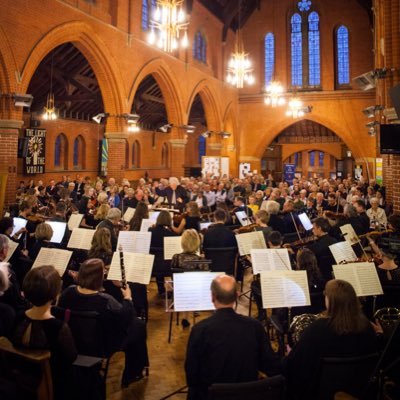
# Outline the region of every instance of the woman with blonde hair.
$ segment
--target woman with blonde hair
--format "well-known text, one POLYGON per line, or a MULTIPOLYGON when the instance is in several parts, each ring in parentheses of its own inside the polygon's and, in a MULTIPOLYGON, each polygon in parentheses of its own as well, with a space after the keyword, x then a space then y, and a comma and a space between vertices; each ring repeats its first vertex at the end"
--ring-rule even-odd
POLYGON ((46 248, 49 247, 54 247, 50 241, 53 235, 53 230, 51 225, 45 223, 41 223, 37 225, 35 232, 35 242, 29 253, 30 258, 34 261, 38 255, 42 247, 46 248))
POLYGON ((106 266, 110 265, 112 256, 111 236, 109 229, 105 228, 100 228, 96 230, 91 243, 91 247, 88 253, 88 258, 98 258, 102 260, 106 266))

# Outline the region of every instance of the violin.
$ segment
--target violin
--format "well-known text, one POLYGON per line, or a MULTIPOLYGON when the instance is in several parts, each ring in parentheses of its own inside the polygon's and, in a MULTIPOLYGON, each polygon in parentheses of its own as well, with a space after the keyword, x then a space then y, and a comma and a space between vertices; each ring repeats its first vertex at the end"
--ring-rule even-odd
POLYGON ((293 242, 284 244, 284 246, 288 246, 296 248, 299 248, 312 243, 316 241, 318 239, 314 236, 310 236, 293 242))
POLYGON ((388 230, 378 231, 372 231, 365 234, 359 235, 359 238, 368 237, 375 238, 383 235, 388 233, 392 233, 395 231, 392 229, 386 229, 388 230))
POLYGON ((324 212, 324 216, 329 219, 337 219, 345 217, 343 213, 336 213, 332 211, 327 210, 324 212))

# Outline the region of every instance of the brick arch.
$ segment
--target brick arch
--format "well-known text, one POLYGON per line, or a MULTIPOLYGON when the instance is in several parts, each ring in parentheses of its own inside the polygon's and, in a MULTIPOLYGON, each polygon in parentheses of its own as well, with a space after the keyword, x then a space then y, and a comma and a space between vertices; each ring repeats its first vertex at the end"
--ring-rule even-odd
POLYGON ((151 75, 153 76, 160 88, 165 101, 165 105, 169 122, 177 126, 183 125, 184 118, 183 117, 183 112, 181 100, 182 96, 179 90, 179 85, 172 71, 165 61, 159 58, 154 58, 145 64, 140 70, 134 79, 128 97, 128 109, 131 110, 136 92, 140 84, 146 76, 151 75))
POLYGON ((32 49, 24 65, 22 72, 21 91, 25 93, 33 75, 43 58, 52 50, 63 43, 70 42, 85 56, 93 70, 97 79, 102 94, 105 111, 111 114, 120 114, 124 112, 124 102, 125 94, 121 75, 113 57, 108 51, 107 47, 94 30, 84 22, 79 21, 62 24, 53 29, 44 36, 32 49))
POLYGON ((15 71, 18 71, 17 65, 10 45, 6 34, 0 25, 0 85, 0 92, 6 93, 10 93, 16 89, 12 82, 14 81, 12 78, 15 71))
POLYGON ((187 118, 189 118, 191 107, 196 95, 199 94, 203 105, 206 116, 207 126, 208 129, 214 131, 221 131, 221 120, 219 111, 218 107, 218 103, 215 95, 210 88, 210 86, 206 79, 203 79, 195 86, 190 96, 189 101, 187 104, 186 112, 187 118))
MULTIPOLYGON (((332 131, 346 144, 356 157, 361 153, 361 149, 358 145, 356 149, 354 145, 350 140, 349 134, 344 127, 339 125, 332 121, 312 113, 313 114, 307 115, 306 119, 320 124, 324 126, 332 131)), ((257 143, 257 157, 261 159, 266 147, 284 130, 298 121, 298 120, 289 119, 286 117, 278 121, 273 124, 269 129, 268 135, 264 135, 257 143)))

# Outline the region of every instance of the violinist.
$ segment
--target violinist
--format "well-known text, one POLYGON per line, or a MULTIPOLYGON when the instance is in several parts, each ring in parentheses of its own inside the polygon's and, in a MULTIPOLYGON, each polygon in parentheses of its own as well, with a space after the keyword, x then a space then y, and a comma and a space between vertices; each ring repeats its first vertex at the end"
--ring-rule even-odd
POLYGON ((257 231, 262 231, 263 233, 266 244, 267 244, 267 239, 269 235, 273 231, 272 227, 268 226, 269 217, 268 213, 264 210, 260 210, 256 212, 254 217, 256 226, 255 229, 257 231))
POLYGON ((26 201, 22 201, 19 208, 20 212, 19 213, 19 218, 27 220, 26 228, 25 233, 20 237, 19 241, 23 249, 29 250, 33 246, 34 238, 34 234, 36 227, 36 220, 35 216, 32 211, 32 206, 30 202, 26 201))
MULTIPOLYGON (((133 188, 128 188, 126 193, 126 197, 124 197, 122 201, 123 203, 123 209, 127 209, 128 207, 135 208, 136 208, 137 204, 142 200, 137 199, 135 196, 135 192, 133 188)), ((140 198, 140 194, 138 197, 140 198)), ((136 191, 139 192, 139 191, 140 190, 136 191)))
POLYGON ((343 208, 338 202, 337 196, 333 193, 329 193, 328 195, 327 202, 327 206, 325 207, 325 211, 330 211, 334 213, 343 213, 343 208))
POLYGON ((81 198, 78 205, 79 211, 82 215, 86 213, 88 209, 92 209, 95 207, 89 202, 93 199, 94 193, 94 189, 88 185, 86 185, 84 189, 84 193, 81 198))
POLYGON ((234 205, 235 207, 233 211, 234 213, 239 212, 245 212, 246 214, 249 218, 253 216, 253 212, 252 209, 245 205, 245 198, 241 196, 236 196, 234 200, 234 205))
POLYGON ((132 218, 129 223, 130 230, 133 231, 140 231, 143 219, 148 219, 149 217, 149 213, 147 205, 143 202, 139 202, 136 206, 135 212, 132 218))
POLYGON ((366 212, 365 208, 365 204, 363 200, 357 200, 354 205, 355 208, 359 217, 362 228, 362 232, 360 232, 361 235, 366 233, 369 232, 370 226, 370 220, 366 212))
MULTIPOLYGON (((52 221, 61 222, 66 222, 66 218, 67 206, 65 202, 59 201, 56 205, 55 211, 55 215, 48 220, 52 221)), ((60 244, 62 248, 66 248, 70 237, 70 233, 68 228, 67 225, 64 233, 63 238, 60 244)))
POLYGON ((335 261, 329 248, 330 245, 337 243, 336 239, 328 234, 330 227, 328 220, 322 217, 317 217, 313 222, 313 235, 317 238, 315 242, 307 247, 315 254, 317 260, 319 269, 324 279, 328 280, 332 278, 332 266, 335 262, 335 261))
POLYGON ((218 207, 213 213, 214 219, 214 223, 211 225, 209 227, 204 234, 203 247, 204 249, 211 248, 216 248, 237 247, 237 242, 234 233, 225 224, 227 220, 228 215, 226 211, 218 207))
POLYGON ((283 234, 285 229, 282 218, 278 215, 280 210, 280 204, 277 202, 273 200, 266 200, 268 201, 264 201, 262 205, 262 209, 265 209, 269 216, 269 225, 274 231, 278 231, 283 234))
POLYGON ((98 228, 106 228, 110 231, 111 239, 112 251, 115 252, 117 248, 118 237, 119 229, 119 225, 121 218, 121 211, 117 208, 112 208, 108 211, 107 216, 107 218, 101 222, 98 226, 98 228))
POLYGON ((192 201, 186 204, 186 213, 184 213, 180 223, 178 227, 171 227, 177 234, 181 234, 184 230, 189 229, 194 229, 197 231, 199 231, 201 216, 199 208, 195 201, 192 201))

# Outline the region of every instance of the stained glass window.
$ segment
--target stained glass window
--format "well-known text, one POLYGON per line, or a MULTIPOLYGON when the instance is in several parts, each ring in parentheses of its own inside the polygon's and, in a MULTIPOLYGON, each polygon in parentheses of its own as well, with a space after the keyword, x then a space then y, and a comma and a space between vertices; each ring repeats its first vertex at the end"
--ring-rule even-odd
POLYGON ((141 20, 142 30, 146 31, 147 30, 148 30, 150 26, 150 22, 154 12, 157 6, 157 0, 142 0, 142 13, 141 20))
POLYGON ((309 60, 309 86, 320 86, 320 44, 319 21, 319 17, 317 12, 311 12, 308 18, 309 28, 308 34, 309 60))
POLYGON ((79 162, 79 139, 78 137, 74 140, 73 151, 73 166, 78 166, 79 162))
POLYGON ((265 37, 264 45, 265 57, 265 86, 268 86, 272 80, 274 73, 274 65, 275 49, 275 45, 274 34, 272 33, 268 33, 265 37))
POLYGON ((199 31, 195 34, 193 48, 193 58, 199 61, 206 63, 206 52, 207 46, 205 38, 199 31))
POLYGON ((61 135, 58 135, 55 142, 54 159, 54 165, 55 167, 59 167, 60 166, 61 154, 61 135))
POLYGON ((302 43, 301 16, 297 13, 292 16, 291 21, 292 30, 291 31, 291 50, 292 72, 292 86, 302 86, 302 73, 303 69, 302 50, 302 43))
POLYGON ((206 63, 206 52, 207 46, 206 41, 204 36, 202 36, 201 51, 201 61, 205 63, 206 63))
POLYGON ((298 2, 298 7, 301 12, 310 10, 311 5, 311 1, 309 0, 300 0, 302 1, 298 2))
POLYGON ((337 29, 336 38, 337 63, 337 83, 340 85, 345 85, 350 83, 349 58, 349 35, 347 27, 342 25, 337 29))
POLYGON ((205 156, 206 154, 206 138, 201 135, 199 137, 198 149, 199 163, 201 166, 202 162, 202 156, 205 156))
POLYGON ((295 153, 294 156, 294 161, 295 167, 297 167, 299 159, 299 153, 295 153))
POLYGON ((319 167, 323 167, 324 165, 324 152, 321 152, 320 150, 319 155, 319 167))
POLYGON ((315 151, 310 151, 309 154, 309 164, 312 168, 314 166, 315 162, 315 151))

